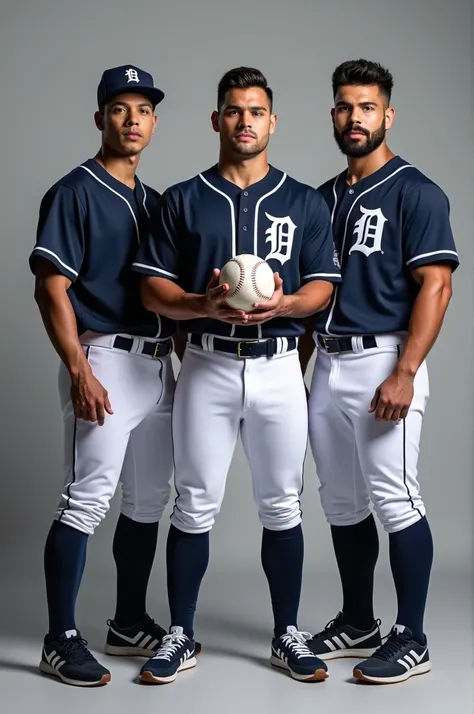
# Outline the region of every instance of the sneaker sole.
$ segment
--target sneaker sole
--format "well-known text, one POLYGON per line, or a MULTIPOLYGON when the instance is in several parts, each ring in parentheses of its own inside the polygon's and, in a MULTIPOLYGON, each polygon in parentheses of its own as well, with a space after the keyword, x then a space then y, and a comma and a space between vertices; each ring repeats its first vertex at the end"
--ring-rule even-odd
MULTIPOLYGON (((112 656, 118 656, 131 657, 135 656, 151 658, 155 656, 156 650, 135 647, 111 645, 106 644, 104 650, 105 654, 112 656)), ((202 648, 199 644, 195 651, 195 656, 198 656, 201 652, 202 648)))
POLYGON ((362 659, 370 657, 375 652, 377 648, 369 648, 367 649, 344 649, 323 653, 314 652, 315 656, 316 656, 325 661, 340 658, 357 658, 362 659))
POLYGON ((158 677, 150 671, 143 672, 140 676, 140 682, 150 684, 166 684, 171 683, 176 680, 178 673, 193 668, 197 665, 197 661, 194 656, 183 663, 177 670, 174 674, 167 677, 158 677))
POLYGON ((60 679, 65 683, 74 686, 91 687, 104 685, 111 681, 111 673, 104 674, 100 680, 94 681, 89 681, 75 680, 65 677, 57 670, 50 665, 42 661, 41 662, 39 667, 42 674, 56 677, 60 679))
POLYGON ((431 670, 431 662, 429 661, 414 667, 403 674, 395 677, 376 677, 364 674, 361 670, 356 668, 353 673, 353 676, 358 680, 378 684, 391 684, 404 682, 412 676, 421 675, 427 673, 431 670))
POLYGON ((270 662, 272 666, 288 671, 295 680, 307 682, 324 681, 328 676, 328 672, 323 669, 316 669, 313 673, 306 675, 294 672, 286 663, 278 658, 271 656, 270 658, 270 662))

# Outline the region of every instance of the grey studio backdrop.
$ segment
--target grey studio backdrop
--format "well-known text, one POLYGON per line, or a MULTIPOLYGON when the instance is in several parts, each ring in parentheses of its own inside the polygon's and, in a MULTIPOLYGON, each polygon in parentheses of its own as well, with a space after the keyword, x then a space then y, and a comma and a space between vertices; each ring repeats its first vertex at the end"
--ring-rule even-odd
MULTIPOLYGON (((472 543, 473 304, 472 281, 473 184, 471 14, 469 0, 371 0, 322 2, 315 0, 222 1, 102 0, 2 0, 0 11, 0 54, 2 169, 0 178, 1 280, 2 496, 0 500, 1 609, 0 614, 0 690, 15 709, 23 695, 6 687, 12 677, 34 672, 46 623, 42 562, 43 544, 59 494, 62 477, 62 430, 56 386, 58 361, 43 330, 33 296, 33 280, 26 261, 33 244, 40 198, 50 185, 97 150, 100 138, 93 122, 96 87, 104 68, 130 62, 151 71, 167 97, 159 109, 159 125, 138 169, 141 180, 161 190, 206 168, 217 160, 218 139, 209 126, 219 79, 226 70, 243 63, 261 68, 274 90, 278 125, 270 146, 270 162, 314 186, 339 172, 345 164, 332 139, 330 73, 340 61, 363 56, 390 67, 396 80, 393 101, 397 114, 388 144, 438 183, 450 197, 453 227, 462 263, 454 278, 454 295, 441 336, 429 359, 431 393, 423 431, 420 476, 437 549, 427 622, 438 629, 437 649, 446 651, 442 633, 456 633, 466 670, 471 666, 472 621, 470 603, 472 543), (10 649, 15 650, 17 665, 11 666, 10 649), (16 651, 18 642, 29 645, 16 651)), ((252 498, 249 471, 239 444, 230 472, 224 505, 212 535, 211 564, 202 589, 198 629, 224 658, 229 638, 237 642, 242 634, 266 657, 271 623, 266 584, 260 569, 260 528, 252 498)), ((306 552, 301 627, 319 629, 340 607, 340 594, 328 528, 320 510, 315 469, 308 451, 303 499, 306 552)), ((118 495, 108 516, 89 544, 89 558, 78 606, 78 623, 96 649, 102 648, 106 618, 113 616, 115 582, 111 546, 119 505, 118 495)), ((167 625, 164 550, 169 510, 162 524, 149 601, 149 611, 167 625)), ((387 541, 381 532, 381 556, 377 572, 376 610, 387 632, 394 614, 395 600, 388 576, 387 541)), ((408 683, 411 692, 439 691, 428 710, 441 713, 459 697, 453 711, 464 713, 470 688, 467 675, 455 696, 444 692, 439 674, 432 674, 430 683, 408 683)), ((289 687, 282 696, 301 696, 299 711, 313 711, 312 694, 298 692, 285 680, 273 677, 271 687, 289 687)), ((235 710, 265 711, 265 706, 244 698, 235 710)), ((64 696, 64 688, 49 688, 46 697, 64 696)), ((221 700, 215 711, 235 711, 221 700)), ((134 665, 127 665, 125 683, 132 679, 134 665)), ((143 696, 139 687, 122 696, 143 696)), ((355 712, 367 704, 351 701, 355 712)), ((233 652, 245 661, 245 648, 233 652)), ((79 702, 71 693, 71 711, 79 702)), ((102 689, 98 697, 112 697, 102 689)))

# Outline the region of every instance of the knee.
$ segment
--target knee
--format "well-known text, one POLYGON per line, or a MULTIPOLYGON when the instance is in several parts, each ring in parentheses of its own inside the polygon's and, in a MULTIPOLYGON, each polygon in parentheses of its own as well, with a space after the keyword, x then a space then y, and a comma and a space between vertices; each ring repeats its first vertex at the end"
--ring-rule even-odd
POLYGON ((418 521, 425 516, 426 512, 424 505, 421 501, 414 503, 405 499, 397 501, 386 499, 374 503, 374 508, 378 519, 386 532, 391 533, 397 532, 405 529, 413 525, 418 521))
POLYGON ((121 513, 134 521, 144 523, 153 523, 161 520, 164 511, 169 501, 171 490, 171 484, 156 489, 153 493, 148 492, 145 497, 133 496, 122 494, 121 513))
POLYGON ((58 511, 56 519, 62 523, 85 533, 91 536, 104 518, 109 508, 109 504, 89 504, 87 505, 74 503, 69 505, 65 508, 58 511))
POLYGON ((302 511, 299 499, 292 499, 291 503, 285 502, 286 503, 258 504, 259 519, 263 527, 272 531, 281 531, 290 529, 299 525, 302 521, 302 511))

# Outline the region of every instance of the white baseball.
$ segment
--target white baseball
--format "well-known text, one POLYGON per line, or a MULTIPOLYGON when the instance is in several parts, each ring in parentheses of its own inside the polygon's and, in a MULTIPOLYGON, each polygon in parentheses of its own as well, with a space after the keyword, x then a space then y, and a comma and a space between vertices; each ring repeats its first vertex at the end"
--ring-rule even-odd
POLYGON ((273 272, 269 264, 257 255, 249 254, 240 254, 229 260, 223 267, 220 273, 219 284, 225 283, 229 285, 229 291, 226 297, 227 304, 232 308, 253 312, 255 303, 268 301, 272 296, 275 288, 273 272))

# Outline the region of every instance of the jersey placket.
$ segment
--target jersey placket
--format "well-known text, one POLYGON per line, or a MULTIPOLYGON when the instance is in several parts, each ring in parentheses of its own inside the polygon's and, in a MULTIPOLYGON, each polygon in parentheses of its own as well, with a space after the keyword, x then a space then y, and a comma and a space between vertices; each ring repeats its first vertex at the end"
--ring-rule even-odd
POLYGON ((252 198, 248 190, 244 190, 238 193, 235 200, 237 231, 236 248, 237 254, 248 253, 253 253, 253 238, 254 226, 253 228, 255 210, 253 210, 255 202, 252 198))

